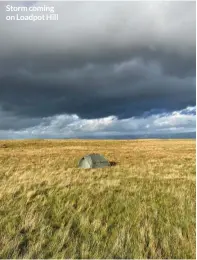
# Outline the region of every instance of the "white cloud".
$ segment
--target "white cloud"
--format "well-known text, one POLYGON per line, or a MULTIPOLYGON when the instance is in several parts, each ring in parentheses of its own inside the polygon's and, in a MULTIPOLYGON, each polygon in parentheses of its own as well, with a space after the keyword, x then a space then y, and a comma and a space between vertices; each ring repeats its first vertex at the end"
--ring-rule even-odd
MULTIPOLYGON (((69 137, 71 138, 88 136, 89 137, 117 135, 121 135, 136 134, 134 135, 143 134, 153 134, 157 133, 164 134, 188 132, 194 132, 196 129, 196 114, 195 116, 196 107, 187 107, 187 108, 179 111, 175 111, 171 113, 164 113, 155 115, 151 115, 147 117, 120 119, 114 116, 97 119, 82 119, 75 115, 66 115, 66 114, 43 118, 39 124, 18 130, 0 130, 0 139, 12 139, 35 138, 65 138, 69 137)), ((1 111, 1 117, 3 115, 1 111)))

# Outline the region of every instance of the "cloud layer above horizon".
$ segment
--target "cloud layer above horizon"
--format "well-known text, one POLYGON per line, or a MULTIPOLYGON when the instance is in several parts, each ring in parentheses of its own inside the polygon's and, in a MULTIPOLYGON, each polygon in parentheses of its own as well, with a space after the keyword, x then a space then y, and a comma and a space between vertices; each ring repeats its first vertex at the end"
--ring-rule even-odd
MULTIPOLYGON (((85 136, 92 129, 91 135, 106 135, 117 133, 156 132, 164 128, 168 131, 195 131, 195 115, 191 111, 195 110, 196 100, 196 23, 195 2, 162 2, 50 2, 55 8, 55 12, 59 14, 59 21, 44 21, 40 22, 22 21, 5 21, 5 6, 0 6, 0 66, 0 138, 53 137, 85 136), (190 111, 186 115, 180 111, 190 111), (158 122, 165 121, 162 126, 158 122)), ((46 5, 48 2, 36 2, 35 5, 46 5)), ((11 3, 16 6, 23 3, 11 3)))
MULTIPOLYGON (((15 128, 8 131, 4 129, 0 129, 0 137, 3 139, 12 139, 35 138, 87 138, 97 138, 101 137, 106 138, 116 136, 124 137, 125 136, 137 136, 139 135, 144 136, 153 134, 160 135, 179 133, 195 132, 196 123, 196 107, 187 107, 187 108, 179 111, 175 111, 171 113, 165 113, 136 118, 135 117, 124 119, 119 119, 115 116, 109 116, 104 118, 94 119, 82 119, 75 115, 67 115, 65 114, 42 118, 40 122, 27 118, 17 118, 11 114, 4 115, 6 124, 6 128, 14 122, 15 128), (26 126, 22 129, 17 127, 21 125, 26 126)), ((0 116, 3 117, 1 110, 0 112, 0 116)))

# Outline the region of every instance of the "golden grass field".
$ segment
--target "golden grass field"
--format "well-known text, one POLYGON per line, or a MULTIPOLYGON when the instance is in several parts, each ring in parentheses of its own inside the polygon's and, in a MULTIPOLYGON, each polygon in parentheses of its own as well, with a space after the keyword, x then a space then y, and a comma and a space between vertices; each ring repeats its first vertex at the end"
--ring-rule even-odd
POLYGON ((196 251, 195 244, 195 204, 196 144, 195 140, 131 140, 127 141, 99 140, 30 140, 28 141, 0 141, 0 258, 125 258, 183 259, 190 258, 194 259, 196 251), (77 163, 81 157, 92 152, 101 153, 110 161, 117 162, 116 166, 100 169, 77 169, 77 163))

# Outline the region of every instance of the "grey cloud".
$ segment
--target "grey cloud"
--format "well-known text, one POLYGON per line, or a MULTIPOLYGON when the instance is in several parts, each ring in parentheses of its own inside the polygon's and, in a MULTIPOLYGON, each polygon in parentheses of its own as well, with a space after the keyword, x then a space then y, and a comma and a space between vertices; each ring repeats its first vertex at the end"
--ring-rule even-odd
POLYGON ((162 68, 156 63, 144 63, 143 60, 137 59, 109 66, 98 66, 90 65, 81 69, 67 70, 49 75, 45 74, 34 76, 22 73, 20 77, 4 77, 1 81, 1 94, 0 98, 3 108, 24 115, 30 115, 36 117, 53 115, 62 113, 77 114, 82 117, 87 118, 102 117, 112 115, 116 115, 123 118, 132 116, 138 116, 144 112, 153 109, 165 109, 169 110, 178 109, 195 104, 195 78, 191 77, 187 77, 183 79, 176 77, 163 75, 162 68))
POLYGON ((17 116, 14 113, 6 111, 6 113, 1 107, 0 110, 0 121, 1 119, 0 127, 0 131, 5 131, 5 132, 9 130, 17 131, 38 125, 41 123, 42 119, 40 118, 33 118, 17 116))
MULTIPOLYGON (((5 22, 5 9, 0 6, 0 35, 1 39, 0 48, 0 105, 4 111, 22 117, 31 117, 35 120, 59 114, 76 114, 83 118, 99 118, 114 115, 120 118, 125 118, 142 115, 147 111, 156 109, 171 111, 195 105, 195 54, 196 50, 195 33, 195 2, 60 2, 51 2, 59 15, 60 20, 56 22, 44 22, 40 23, 24 22, 5 22)), ((0 123, 1 130, 10 125, 0 123)), ((25 122, 26 128, 29 123, 25 122)))

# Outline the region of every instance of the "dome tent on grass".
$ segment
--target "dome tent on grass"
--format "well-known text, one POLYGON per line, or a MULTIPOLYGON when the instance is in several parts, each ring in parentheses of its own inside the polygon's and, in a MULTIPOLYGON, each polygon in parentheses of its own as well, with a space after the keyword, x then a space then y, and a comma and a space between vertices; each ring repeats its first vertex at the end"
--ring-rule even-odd
POLYGON ((110 164, 105 158, 103 158, 105 157, 99 154, 91 154, 84 156, 79 162, 78 166, 80 167, 78 168, 103 168, 111 165, 110 164))

